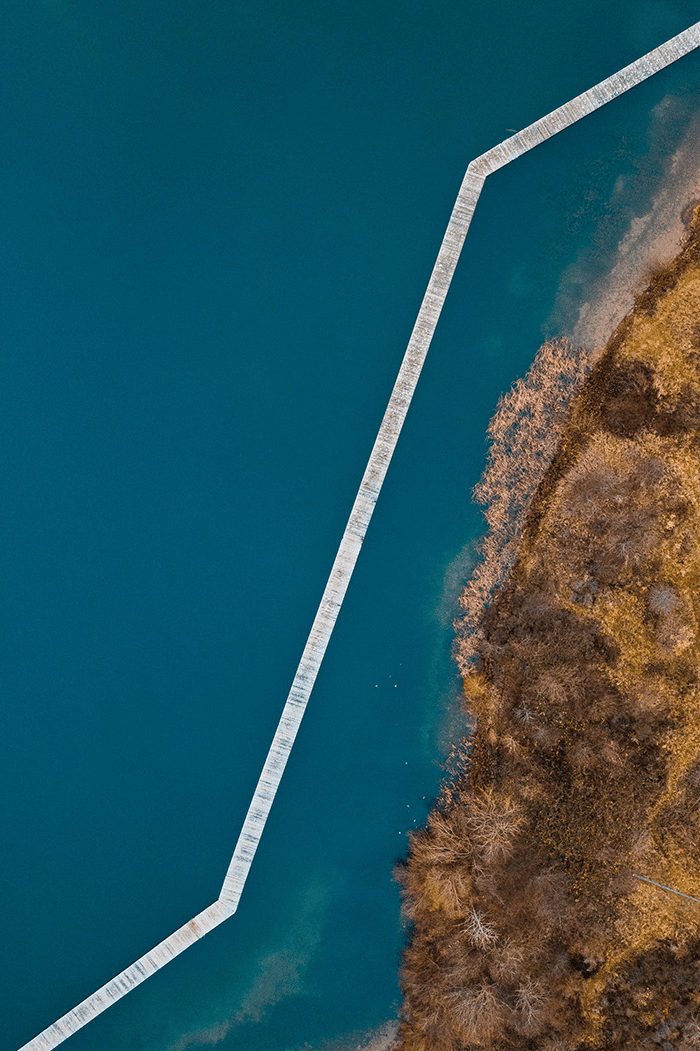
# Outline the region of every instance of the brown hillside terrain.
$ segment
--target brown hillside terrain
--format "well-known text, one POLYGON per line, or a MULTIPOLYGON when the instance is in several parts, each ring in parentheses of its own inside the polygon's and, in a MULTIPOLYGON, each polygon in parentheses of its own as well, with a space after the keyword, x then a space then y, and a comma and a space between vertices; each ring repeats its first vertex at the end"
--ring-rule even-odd
MULTIPOLYGON (((684 250, 669 266, 657 272, 575 394, 555 453, 526 509, 512 569, 476 621, 474 600, 466 594, 458 655, 465 677, 465 702, 476 723, 461 768, 444 790, 425 828, 412 835, 407 863, 399 871, 411 933, 403 964, 404 1009, 397 1047, 404 1051, 457 1051, 461 1049, 700 1048, 700 904, 641 880, 641 876, 700 900, 700 223, 697 210, 684 250)), ((492 508, 514 469, 498 451, 490 468, 492 508)), ((484 544, 484 561, 502 557, 498 544, 484 544)), ((481 580, 502 580, 503 573, 481 571, 481 580)), ((547 403, 546 383, 537 396, 547 403)))

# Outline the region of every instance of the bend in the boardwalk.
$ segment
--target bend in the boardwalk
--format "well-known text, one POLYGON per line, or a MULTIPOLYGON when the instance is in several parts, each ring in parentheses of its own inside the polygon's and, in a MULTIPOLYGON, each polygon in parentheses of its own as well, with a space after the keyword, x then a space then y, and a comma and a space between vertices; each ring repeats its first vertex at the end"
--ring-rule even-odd
POLYGON ((229 917, 234 911, 218 900, 204 910, 157 945, 25 1045, 19 1051, 46 1051, 57 1046, 120 999, 179 954, 229 917))
POLYGON ((490 174, 614 99, 700 46, 700 21, 621 70, 505 140, 473 161, 485 175, 490 174))

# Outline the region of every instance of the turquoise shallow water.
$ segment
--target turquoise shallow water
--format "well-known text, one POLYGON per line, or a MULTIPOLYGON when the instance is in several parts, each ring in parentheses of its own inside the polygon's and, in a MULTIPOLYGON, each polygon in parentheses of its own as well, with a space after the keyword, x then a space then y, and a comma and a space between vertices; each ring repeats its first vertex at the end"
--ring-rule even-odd
MULTIPOLYGON (((2 1047, 12 1051, 215 898, 356 491, 464 169, 469 159, 690 24, 697 15, 690 2, 537 4, 393 3, 103 3, 11 0, 3 36, 4 100, 2 382, 0 677, 3 705, 2 1047)), ((488 180, 416 397, 237 916, 67 1043, 78 1051, 180 1051, 199 1046, 285 1051, 369 1030, 395 1013, 402 930, 391 868, 434 795, 456 683, 449 657, 451 606, 481 524, 468 495, 483 466, 485 428, 499 393, 526 370, 541 340, 563 270, 586 249, 590 278, 604 271, 619 235, 655 194, 667 160, 697 107, 700 60, 693 56, 488 180), (650 110, 670 93, 679 101, 650 137, 650 110), (620 175, 629 188, 612 213, 606 203, 620 175)))

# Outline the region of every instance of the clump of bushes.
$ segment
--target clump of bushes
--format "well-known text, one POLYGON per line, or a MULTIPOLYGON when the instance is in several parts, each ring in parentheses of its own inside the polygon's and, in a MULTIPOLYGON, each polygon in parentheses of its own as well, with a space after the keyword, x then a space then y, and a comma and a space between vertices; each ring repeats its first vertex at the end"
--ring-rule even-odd
POLYGON ((464 702, 476 726, 425 827, 412 834, 408 856, 397 868, 410 935, 402 966, 404 1007, 397 1045, 400 1051, 461 1051, 485 1047, 523 1051, 582 1049, 700 1048, 700 906, 638 879, 639 874, 700 899, 700 489, 700 339, 700 249, 696 233, 669 277, 659 273, 593 368, 571 365, 567 345, 550 345, 531 375, 502 399, 490 430, 492 445, 487 470, 474 495, 488 505, 482 564, 463 598, 457 651, 465 681, 464 702), (549 437, 539 458, 528 453, 528 442, 540 440, 554 421, 557 444, 549 437), (567 409, 567 392, 579 382, 581 387, 567 409))

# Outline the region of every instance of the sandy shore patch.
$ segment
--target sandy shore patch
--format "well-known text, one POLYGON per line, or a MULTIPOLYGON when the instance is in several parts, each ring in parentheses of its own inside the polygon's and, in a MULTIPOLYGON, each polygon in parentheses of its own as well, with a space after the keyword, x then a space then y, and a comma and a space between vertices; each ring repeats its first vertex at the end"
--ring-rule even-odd
MULTIPOLYGON (((668 262, 678 253, 685 237, 690 205, 700 201, 700 114, 693 116, 679 146, 675 151, 661 180, 661 185, 648 210, 632 219, 618 246, 607 274, 595 280, 585 300, 573 314, 566 309, 566 301, 580 276, 585 283, 586 261, 583 257, 564 272, 552 317, 559 322, 572 342, 591 351, 602 349, 620 321, 632 307, 635 296, 648 282, 650 267, 668 262)), ((663 124, 664 106, 670 106, 674 100, 668 97, 655 108, 651 123, 663 124)), ((623 199, 624 186, 616 185, 608 205, 612 212, 623 199)))

